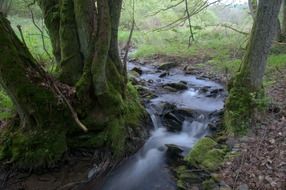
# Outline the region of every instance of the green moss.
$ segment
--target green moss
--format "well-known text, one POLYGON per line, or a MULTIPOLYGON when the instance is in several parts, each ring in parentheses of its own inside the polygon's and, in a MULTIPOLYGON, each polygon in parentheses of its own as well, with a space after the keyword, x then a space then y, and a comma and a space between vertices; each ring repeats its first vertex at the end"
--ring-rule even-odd
POLYGON ((177 181, 176 183, 178 188, 184 190, 190 189, 189 188, 189 186, 193 184, 199 184, 202 180, 200 176, 190 170, 188 170, 186 166, 183 165, 176 168, 177 181))
POLYGON ((115 157, 120 157, 124 154, 125 150, 125 145, 127 134, 127 132, 124 120, 122 119, 116 119, 112 121, 108 124, 107 131, 108 143, 112 150, 115 157))
POLYGON ((28 131, 18 130, 13 132, 6 129, 6 131, 1 130, 0 155, 1 160, 7 160, 15 163, 15 165, 21 168, 28 168, 47 167, 51 165, 60 160, 63 154, 67 149, 65 134, 66 133, 62 131, 46 130, 37 131, 37 130, 32 131, 28 131))
POLYGON ((217 169, 221 164, 223 162, 225 154, 226 154, 226 150, 217 148, 218 144, 215 141, 208 137, 205 137, 198 141, 196 144, 187 156, 186 159, 189 164, 197 167, 205 169, 209 171, 213 171, 217 169))
POLYGON ((261 111, 265 109, 269 101, 265 97, 264 90, 263 88, 259 89, 254 89, 253 87, 249 86, 247 80, 244 80, 243 74, 239 73, 229 86, 230 91, 225 105, 224 124, 228 132, 237 135, 242 135, 246 134, 251 127, 252 122, 253 118, 257 112, 257 111, 261 111))
POLYGON ((203 185, 203 190, 211 190, 215 189, 216 185, 217 186, 216 182, 212 179, 207 179, 209 180, 205 180, 202 185, 203 185))

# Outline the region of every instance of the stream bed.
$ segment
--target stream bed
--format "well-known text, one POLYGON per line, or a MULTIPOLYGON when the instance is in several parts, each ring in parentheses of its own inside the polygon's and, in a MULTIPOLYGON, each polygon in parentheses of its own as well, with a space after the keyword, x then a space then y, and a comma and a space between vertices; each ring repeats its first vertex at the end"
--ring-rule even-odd
POLYGON ((146 141, 143 147, 135 154, 125 161, 109 175, 100 189, 105 190, 176 190, 176 183, 168 167, 166 160, 166 154, 168 145, 174 145, 183 150, 183 155, 187 153, 199 139, 211 133, 210 126, 213 126, 217 119, 217 113, 223 109, 225 94, 223 88, 220 84, 204 79, 199 79, 195 76, 186 74, 181 70, 174 68, 168 71, 159 70, 154 66, 149 66, 132 63, 129 63, 128 67, 129 71, 140 70, 139 74, 136 78, 142 85, 146 89, 152 93, 152 98, 145 101, 145 106, 147 111, 150 115, 153 124, 150 136, 146 141))

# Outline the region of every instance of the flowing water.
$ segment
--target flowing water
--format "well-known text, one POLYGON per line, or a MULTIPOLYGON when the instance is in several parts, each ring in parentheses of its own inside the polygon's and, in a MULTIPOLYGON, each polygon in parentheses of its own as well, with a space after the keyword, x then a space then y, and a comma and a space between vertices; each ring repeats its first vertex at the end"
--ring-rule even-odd
POLYGON ((146 102, 146 108, 152 120, 153 125, 153 129, 149 138, 141 149, 110 174, 103 185, 100 189, 105 190, 173 190, 177 188, 166 163, 166 155, 167 147, 164 145, 171 144, 176 145, 184 150, 183 154, 186 154, 198 140, 209 133, 208 124, 214 119, 211 113, 222 109, 224 104, 224 95, 222 90, 215 96, 209 96, 209 92, 216 89, 224 89, 221 85, 211 81, 198 79, 194 76, 186 75, 180 71, 175 69, 171 70, 169 75, 163 78, 159 77, 162 73, 152 66, 140 66, 130 63, 129 66, 130 71, 134 67, 140 67, 144 73, 138 79, 144 81, 147 88, 157 95, 156 97, 146 102), (192 117, 188 114, 183 115, 182 130, 178 132, 169 132, 165 126, 162 117, 163 108, 167 103, 175 105, 175 109, 188 110, 192 112, 192 117), (172 92, 166 90, 162 90, 162 85, 169 83, 175 83, 184 81, 188 88, 187 90, 172 92), (202 92, 203 88, 208 90, 202 92))

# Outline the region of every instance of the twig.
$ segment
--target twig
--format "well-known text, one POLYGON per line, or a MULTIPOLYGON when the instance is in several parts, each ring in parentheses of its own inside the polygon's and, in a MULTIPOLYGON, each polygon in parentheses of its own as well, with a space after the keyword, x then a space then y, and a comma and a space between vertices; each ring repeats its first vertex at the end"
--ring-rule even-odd
POLYGON ((183 3, 185 0, 182 0, 177 3, 173 5, 171 5, 165 8, 159 10, 154 13, 153 13, 147 16, 154 16, 160 13, 160 12, 167 11, 168 10, 176 7, 183 3))
POLYGON ((188 6, 188 0, 184 0, 185 2, 185 7, 188 20, 189 28, 190 32, 189 41, 188 47, 192 46, 191 45, 191 40, 195 41, 194 40, 194 36, 192 27, 190 14, 188 6))
POLYGON ((241 172, 242 165, 244 164, 245 158, 245 153, 243 153, 242 156, 240 165, 238 171, 236 175, 235 180, 233 184, 233 188, 231 189, 235 190, 236 188, 235 187, 238 179, 241 172))
POLYGON ((215 26, 222 27, 233 30, 234 31, 241 34, 245 35, 249 35, 249 33, 247 32, 241 31, 229 25, 225 24, 219 24, 217 25, 206 25, 209 26, 215 26))
MULTIPOLYGON (((46 47, 45 41, 44 37, 45 38, 44 32, 43 31, 38 25, 35 21, 34 14, 31 8, 31 6, 35 4, 37 2, 34 0, 33 2, 27 5, 27 6, 29 10, 31 15, 32 21, 35 27, 37 28, 41 35, 42 45, 43 45, 43 49, 51 61, 52 60, 53 60, 52 56, 49 53, 46 47)), ((23 1, 27 3, 26 0, 23 1)))
POLYGON ((17 25, 18 30, 19 30, 22 41, 27 48, 27 45, 25 41, 25 38, 24 38, 22 30, 21 25, 17 25))
POLYGON ((84 132, 88 132, 88 130, 86 126, 80 121, 77 114, 72 106, 65 96, 64 96, 57 86, 53 80, 50 80, 51 83, 53 87, 56 91, 59 96, 60 94, 60 96, 64 101, 68 107, 70 111, 71 112, 74 119, 77 124, 84 132))
POLYGON ((128 40, 125 47, 126 47, 126 51, 123 59, 124 68, 125 84, 126 86, 128 81, 127 70, 127 63, 128 55, 130 47, 131 40, 133 35, 135 24, 135 4, 134 0, 132 2, 133 13, 132 14, 132 24, 130 32, 128 39, 128 40))

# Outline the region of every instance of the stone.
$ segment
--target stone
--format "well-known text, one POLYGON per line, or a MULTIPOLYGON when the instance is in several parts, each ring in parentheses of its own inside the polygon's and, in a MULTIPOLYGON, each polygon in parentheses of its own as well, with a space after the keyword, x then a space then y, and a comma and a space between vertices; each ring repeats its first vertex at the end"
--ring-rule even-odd
POLYGON ((187 90, 188 88, 188 86, 182 82, 178 82, 180 83, 168 83, 164 85, 163 84, 163 88, 168 87, 170 87, 177 90, 178 91, 183 90, 187 90))
POLYGON ((158 78, 163 78, 169 75, 169 72, 164 72, 158 76, 160 77, 158 78))
POLYGON ((130 70, 139 74, 139 76, 143 74, 143 73, 142 69, 138 67, 134 67, 134 68, 130 70))
POLYGON ((165 114, 163 118, 163 123, 165 127, 166 127, 168 131, 173 132, 178 132, 182 130, 182 125, 183 121, 179 119, 176 115, 170 112, 166 114, 165 114))
POLYGON ((167 63, 163 63, 157 68, 160 70, 169 70, 173 68, 178 66, 178 63, 172 62, 165 62, 167 63))
POLYGON ((173 166, 177 166, 182 163, 183 159, 182 152, 184 151, 177 146, 178 145, 170 144, 166 144, 165 146, 167 147, 167 151, 166 153, 167 157, 167 161, 168 165, 173 166))

